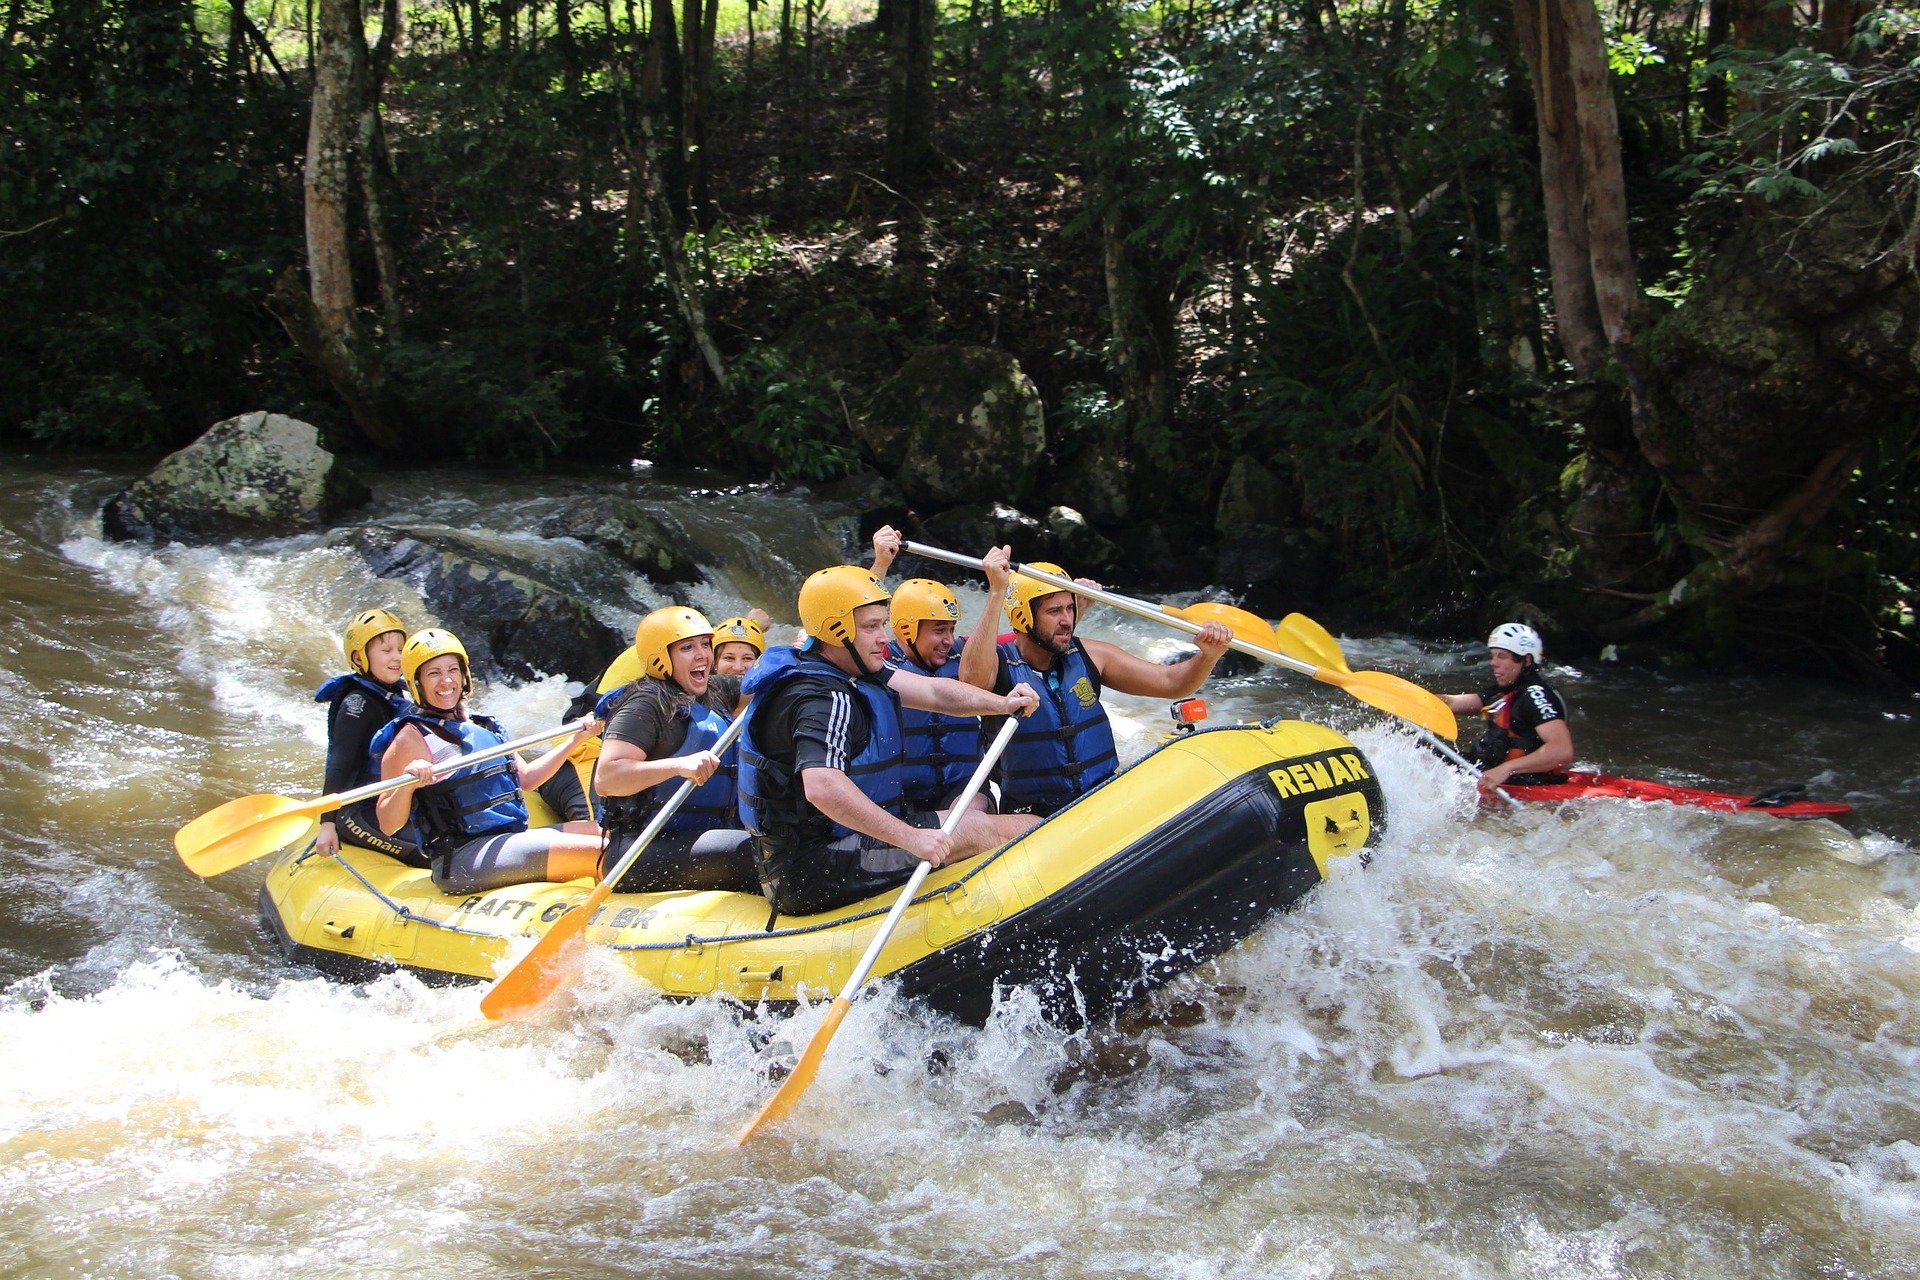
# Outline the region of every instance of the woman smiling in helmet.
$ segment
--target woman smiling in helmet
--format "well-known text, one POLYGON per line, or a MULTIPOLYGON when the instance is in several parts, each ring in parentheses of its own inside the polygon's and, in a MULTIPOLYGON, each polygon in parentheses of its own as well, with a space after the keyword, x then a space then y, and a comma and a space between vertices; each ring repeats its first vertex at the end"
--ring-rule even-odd
POLYGON ((617 888, 624 893, 674 888, 758 890, 748 833, 736 828, 733 749, 723 758, 709 750, 723 734, 740 699, 740 678, 715 672, 715 628, 697 609, 672 605, 649 613, 636 627, 634 647, 645 673, 621 691, 607 724, 594 778, 608 835, 605 864, 616 864, 682 779, 697 784, 617 888))
POLYGON ((1482 768, 1478 786, 1489 791, 1511 782, 1518 784, 1564 781, 1564 770, 1575 754, 1563 699, 1538 673, 1545 649, 1539 633, 1525 624, 1510 621, 1495 628, 1487 639, 1495 684, 1478 693, 1445 696, 1444 701, 1458 714, 1483 713, 1487 724, 1475 761, 1482 768))
POLYGON ((402 651, 401 668, 418 707, 384 727, 374 739, 373 750, 382 753, 382 778, 412 777, 415 783, 381 794, 376 807, 381 829, 392 834, 412 821, 421 835, 437 887, 446 894, 471 894, 525 882, 597 876, 602 838, 591 822, 569 822, 562 827, 530 829, 521 788, 542 784, 566 763, 569 751, 600 729, 595 719, 529 763, 512 756, 460 769, 433 781, 434 763, 486 749, 508 740, 507 730, 490 717, 469 712, 465 702, 471 687, 469 657, 457 637, 436 627, 411 635, 402 651))
POLYGON ((766 650, 765 629, 770 616, 755 607, 745 615, 723 619, 713 630, 713 674, 740 677, 746 674, 766 650))
MULTIPOLYGON (((407 632, 401 619, 385 608, 370 608, 357 613, 346 628, 343 643, 350 671, 327 680, 315 693, 315 701, 328 704, 328 743, 323 790, 331 794, 355 788, 377 779, 377 759, 368 749, 375 735, 387 723, 413 709, 403 685, 401 654, 407 632)), ((324 855, 336 853, 344 837, 347 842, 393 856, 412 865, 427 865, 409 832, 397 839, 380 831, 371 798, 323 816, 316 838, 315 848, 324 855)))

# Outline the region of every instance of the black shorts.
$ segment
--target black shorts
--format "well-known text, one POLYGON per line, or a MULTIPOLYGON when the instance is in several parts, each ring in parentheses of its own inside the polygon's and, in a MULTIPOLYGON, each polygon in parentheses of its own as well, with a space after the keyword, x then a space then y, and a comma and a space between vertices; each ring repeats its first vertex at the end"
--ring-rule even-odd
MULTIPOLYGON (((833 841, 808 848, 794 857, 794 871, 783 876, 777 885, 768 885, 763 875, 762 886, 779 914, 791 916, 818 914, 902 885, 909 879, 920 860, 907 851, 875 837, 854 832, 833 841)), ((938 830, 941 824, 938 812, 910 810, 901 814, 901 820, 918 829, 938 830)))

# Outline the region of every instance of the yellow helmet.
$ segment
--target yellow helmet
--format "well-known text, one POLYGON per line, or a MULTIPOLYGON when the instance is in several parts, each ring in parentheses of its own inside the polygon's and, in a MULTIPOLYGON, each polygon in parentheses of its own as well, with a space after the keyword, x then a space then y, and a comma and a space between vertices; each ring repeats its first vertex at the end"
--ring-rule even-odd
POLYGON ((917 642, 921 621, 958 621, 960 617, 959 605, 952 591, 942 583, 930 579, 915 578, 904 581, 892 597, 890 612, 891 629, 901 642, 910 647, 917 642))
POLYGON ((851 648, 854 640, 853 614, 859 607, 889 601, 889 592, 868 570, 850 565, 838 565, 817 571, 809 576, 800 589, 797 603, 802 625, 810 637, 851 648))
POLYGON ((764 628, 750 617, 737 616, 722 620, 714 629, 714 640, 716 648, 722 644, 739 642, 748 644, 759 654, 764 655, 766 647, 764 628))
POLYGON ((693 608, 684 606, 668 606, 649 613, 637 624, 634 640, 635 651, 647 673, 663 680, 672 679, 672 664, 669 649, 684 640, 701 635, 712 635, 715 629, 703 614, 693 608))
POLYGON ((367 675, 369 668, 366 650, 371 641, 381 635, 391 632, 406 634, 406 626, 398 616, 384 608, 371 608, 358 613, 347 626, 344 636, 344 648, 351 670, 367 675))
POLYGON ((456 655, 460 661, 463 697, 471 691, 470 658, 459 639, 450 632, 440 628, 428 628, 415 633, 409 637, 402 651, 402 666, 404 678, 415 702, 423 707, 427 705, 418 682, 419 669, 434 658, 448 654, 456 655))
MULTIPOLYGON (((1004 603, 1006 616, 1014 629, 1023 634, 1030 633, 1034 624, 1034 619, 1031 606, 1036 599, 1063 589, 1016 572, 1009 585, 1004 603)), ((1070 577, 1059 565, 1046 562, 1031 562, 1027 567, 1062 578, 1070 577)))

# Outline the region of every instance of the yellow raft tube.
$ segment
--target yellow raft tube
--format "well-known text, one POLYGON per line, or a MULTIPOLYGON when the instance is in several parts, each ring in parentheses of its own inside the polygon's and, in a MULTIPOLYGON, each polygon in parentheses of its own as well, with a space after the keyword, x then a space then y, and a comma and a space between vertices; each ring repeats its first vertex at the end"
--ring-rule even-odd
MULTIPOLYGON (((1104 1018, 1172 976, 1223 951, 1320 882, 1333 860, 1362 851, 1385 816, 1371 765, 1349 741, 1329 728, 1292 720, 1203 730, 1174 738, 1018 840, 990 854, 932 872, 872 970, 940 1011, 977 1023, 989 1016, 997 990, 1032 986, 1053 1016, 1069 1024, 1104 1018)), ((274 864, 260 893, 262 920, 293 958, 356 980, 399 966, 448 980, 491 980, 535 936, 588 895, 592 882, 526 884, 463 897, 440 894, 427 873, 368 850, 346 847, 336 858, 294 850, 274 864)), ((818 916, 769 920, 768 902, 757 895, 716 890, 611 895, 585 934, 590 943, 609 948, 636 974, 674 998, 719 994, 747 1003, 786 1003, 838 993, 896 896, 889 892, 818 916)))

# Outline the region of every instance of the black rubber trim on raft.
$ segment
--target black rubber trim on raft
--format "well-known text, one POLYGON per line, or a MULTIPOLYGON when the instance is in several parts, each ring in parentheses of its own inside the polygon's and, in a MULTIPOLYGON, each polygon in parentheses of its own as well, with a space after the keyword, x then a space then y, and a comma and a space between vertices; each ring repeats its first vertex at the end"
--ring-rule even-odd
POLYGON ((1027 985, 1039 992, 1051 1019, 1068 1026, 1103 1020, 1170 978, 1217 955, 1253 930, 1272 913, 1293 907, 1321 878, 1307 844, 1304 808, 1311 801, 1358 791, 1368 799, 1373 838, 1383 829, 1386 815, 1377 782, 1371 777, 1340 790, 1281 798, 1264 766, 1242 775, 1040 903, 890 975, 903 993, 966 1022, 981 1023, 990 1014, 995 990, 1027 985))

